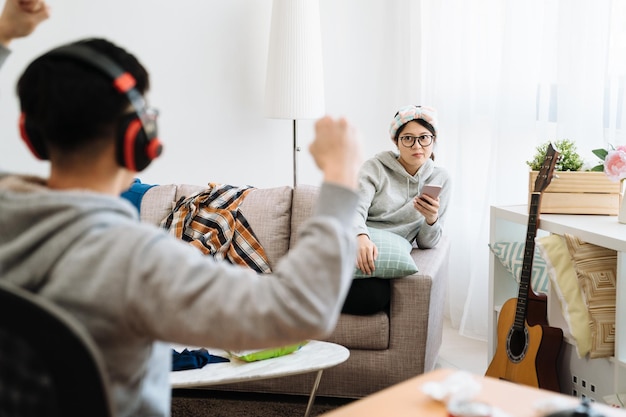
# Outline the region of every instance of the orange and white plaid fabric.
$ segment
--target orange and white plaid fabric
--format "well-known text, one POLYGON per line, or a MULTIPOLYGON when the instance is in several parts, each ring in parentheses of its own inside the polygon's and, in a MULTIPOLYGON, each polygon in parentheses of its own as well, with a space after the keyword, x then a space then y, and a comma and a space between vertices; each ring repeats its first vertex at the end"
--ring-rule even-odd
POLYGON ((271 272, 267 255, 252 230, 248 222, 239 210, 240 205, 247 194, 255 188, 249 186, 239 187, 213 183, 209 183, 208 188, 189 197, 182 197, 171 212, 161 223, 161 227, 167 230, 176 237, 188 242, 202 251, 205 255, 210 255, 220 260, 225 259, 232 263, 250 267, 260 273, 267 273, 271 272))

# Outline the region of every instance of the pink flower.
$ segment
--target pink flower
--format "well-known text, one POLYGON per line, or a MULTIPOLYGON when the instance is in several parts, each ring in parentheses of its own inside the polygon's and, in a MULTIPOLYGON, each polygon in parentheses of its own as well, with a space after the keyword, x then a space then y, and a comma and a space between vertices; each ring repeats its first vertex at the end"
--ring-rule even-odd
POLYGON ((604 170, 605 174, 609 177, 609 179, 616 182, 623 179, 626 179, 626 145, 622 145, 613 150, 609 150, 604 162, 604 170))

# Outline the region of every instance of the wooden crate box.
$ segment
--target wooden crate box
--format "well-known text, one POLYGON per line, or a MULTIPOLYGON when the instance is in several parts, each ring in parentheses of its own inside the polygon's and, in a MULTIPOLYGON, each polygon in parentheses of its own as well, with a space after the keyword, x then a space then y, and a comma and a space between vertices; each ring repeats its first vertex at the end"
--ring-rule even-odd
MULTIPOLYGON (((541 202, 540 213, 551 214, 588 214, 617 215, 619 210, 620 192, 620 183, 611 181, 603 172, 571 171, 557 171, 551 182, 544 191, 541 202)), ((529 204, 531 194, 534 189, 538 171, 529 171, 529 204)))

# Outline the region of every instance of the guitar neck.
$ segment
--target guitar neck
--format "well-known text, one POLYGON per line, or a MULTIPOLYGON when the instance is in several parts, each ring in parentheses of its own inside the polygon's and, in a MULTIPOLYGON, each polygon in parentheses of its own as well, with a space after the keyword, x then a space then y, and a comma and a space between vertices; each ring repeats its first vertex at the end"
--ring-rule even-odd
POLYGON ((527 228, 524 255, 521 273, 514 325, 518 329, 523 329, 525 320, 526 320, 528 299, 533 294, 531 284, 533 257, 535 248, 535 239, 539 223, 539 210, 542 193, 538 192, 532 192, 529 210, 529 219, 527 228))

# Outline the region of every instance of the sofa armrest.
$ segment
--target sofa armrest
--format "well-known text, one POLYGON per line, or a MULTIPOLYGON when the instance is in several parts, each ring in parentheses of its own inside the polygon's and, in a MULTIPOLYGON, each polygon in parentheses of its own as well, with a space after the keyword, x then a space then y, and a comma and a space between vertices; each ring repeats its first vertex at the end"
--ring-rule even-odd
POLYGON ((390 327, 390 348, 404 351, 402 355, 408 361, 423 360, 423 364, 417 364, 418 368, 423 367, 423 373, 434 369, 442 339, 442 334, 446 292, 450 243, 448 238, 444 236, 437 246, 431 249, 413 249, 411 254, 420 271, 408 277, 391 280, 390 327), (416 355, 416 352, 426 352, 422 355, 416 355))

